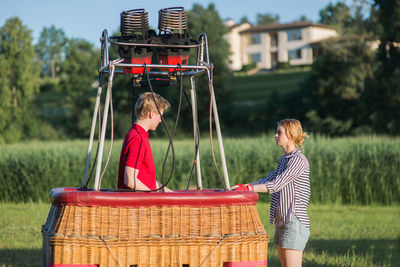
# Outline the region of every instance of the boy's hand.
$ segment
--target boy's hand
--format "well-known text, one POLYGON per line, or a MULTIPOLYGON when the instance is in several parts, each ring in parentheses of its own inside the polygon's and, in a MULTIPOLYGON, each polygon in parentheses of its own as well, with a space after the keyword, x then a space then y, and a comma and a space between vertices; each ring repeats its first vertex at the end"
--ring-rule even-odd
POLYGON ((164 192, 174 192, 174 191, 166 187, 162 188, 164 189, 164 192))

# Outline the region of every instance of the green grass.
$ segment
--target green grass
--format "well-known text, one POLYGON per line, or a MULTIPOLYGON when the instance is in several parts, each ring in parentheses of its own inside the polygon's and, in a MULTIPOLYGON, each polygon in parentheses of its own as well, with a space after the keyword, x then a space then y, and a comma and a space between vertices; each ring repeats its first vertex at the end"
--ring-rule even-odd
POLYGON ((41 262, 41 248, 42 244, 41 227, 45 222, 50 205, 46 203, 27 203, 25 204, 0 204, 0 266, 40 266, 41 262))
POLYGON ((232 78, 232 89, 234 101, 237 105, 237 102, 244 103, 249 103, 256 104, 266 100, 273 93, 280 95, 289 94, 299 90, 302 82, 310 75, 310 71, 301 71, 303 72, 281 73, 246 76, 236 76, 232 78))
MULTIPOLYGON (((399 245, 400 231, 400 206, 370 206, 366 207, 358 206, 328 205, 310 204, 309 211, 311 223, 311 236, 304 253, 303 266, 325 266, 329 267, 338 266, 400 266, 399 245)), ((36 203, 16 204, 2 203, 0 207, 0 266, 41 266, 41 248, 42 244, 41 227, 45 221, 51 205, 46 203, 36 203)), ((271 267, 280 266, 276 248, 273 244, 274 227, 269 224, 269 205, 266 201, 266 195, 260 195, 260 200, 257 206, 262 220, 270 237, 268 252, 268 262, 271 267)))
MULTIPOLYGON (((399 241, 400 237, 400 206, 383 207, 379 206, 362 207, 358 206, 328 205, 315 205, 311 204, 309 208, 309 213, 311 225, 311 235, 303 256, 303 266, 381 266, 400 266, 400 245, 399 241)), ((258 208, 260 216, 270 236, 268 254, 269 266, 280 266, 276 247, 272 243, 274 236, 274 226, 269 225, 269 203, 259 201, 258 208)), ((266 196, 261 196, 262 201, 266 196)))

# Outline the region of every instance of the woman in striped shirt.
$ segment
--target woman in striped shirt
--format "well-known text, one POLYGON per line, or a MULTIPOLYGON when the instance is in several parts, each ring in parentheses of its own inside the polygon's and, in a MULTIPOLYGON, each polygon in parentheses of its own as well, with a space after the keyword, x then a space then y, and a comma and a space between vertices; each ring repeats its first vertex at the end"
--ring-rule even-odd
POLYGON ((277 246, 278 252, 282 266, 301 266, 302 262, 302 254, 310 234, 310 225, 307 210, 310 194, 310 186, 309 177, 310 169, 306 157, 302 154, 301 149, 304 142, 304 138, 309 136, 302 131, 300 122, 294 119, 286 119, 279 122, 275 136, 276 143, 284 150, 285 155, 282 156, 276 169, 268 174, 268 176, 250 184, 233 186, 232 190, 249 190, 257 192, 267 192, 272 194, 270 214, 270 224, 275 223, 276 228, 274 242, 277 246))

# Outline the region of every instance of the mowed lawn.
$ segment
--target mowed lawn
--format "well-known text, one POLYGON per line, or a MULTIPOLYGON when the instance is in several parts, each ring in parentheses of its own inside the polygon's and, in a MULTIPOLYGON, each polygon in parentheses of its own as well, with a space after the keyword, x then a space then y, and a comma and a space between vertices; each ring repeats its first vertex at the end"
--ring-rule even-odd
MULTIPOLYGON (((311 237, 304 254, 303 266, 400 266, 399 246, 400 230, 400 206, 341 206, 312 204, 309 208, 311 223, 311 237)), ((10 204, 2 203, 0 207, 0 266, 41 266, 41 248, 42 244, 41 227, 45 221, 51 204, 44 203, 10 204)), ((268 224, 269 212, 269 204, 265 200, 265 196, 261 195, 258 205, 259 214, 270 236, 268 255, 269 266, 280 266, 279 260, 276 249, 272 242, 274 234, 274 227, 268 224)))
POLYGON ((234 76, 231 83, 233 97, 235 104, 243 103, 250 104, 258 104, 269 97, 271 94, 284 95, 299 91, 301 85, 311 73, 310 71, 303 71, 299 72, 279 73, 262 74, 247 76, 234 76))

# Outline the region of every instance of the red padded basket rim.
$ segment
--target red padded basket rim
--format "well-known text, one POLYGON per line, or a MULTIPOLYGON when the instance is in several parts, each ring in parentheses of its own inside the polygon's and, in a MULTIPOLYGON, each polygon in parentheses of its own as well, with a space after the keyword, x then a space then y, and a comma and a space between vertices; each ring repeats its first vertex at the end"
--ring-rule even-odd
POLYGON ((68 187, 53 188, 50 192, 50 198, 53 205, 91 206, 131 207, 164 206, 221 206, 244 205, 256 205, 258 198, 258 194, 254 192, 244 191, 201 190, 179 191, 166 193, 156 192, 121 192, 110 190, 103 190, 99 191, 89 190, 82 190, 78 188, 68 187))

